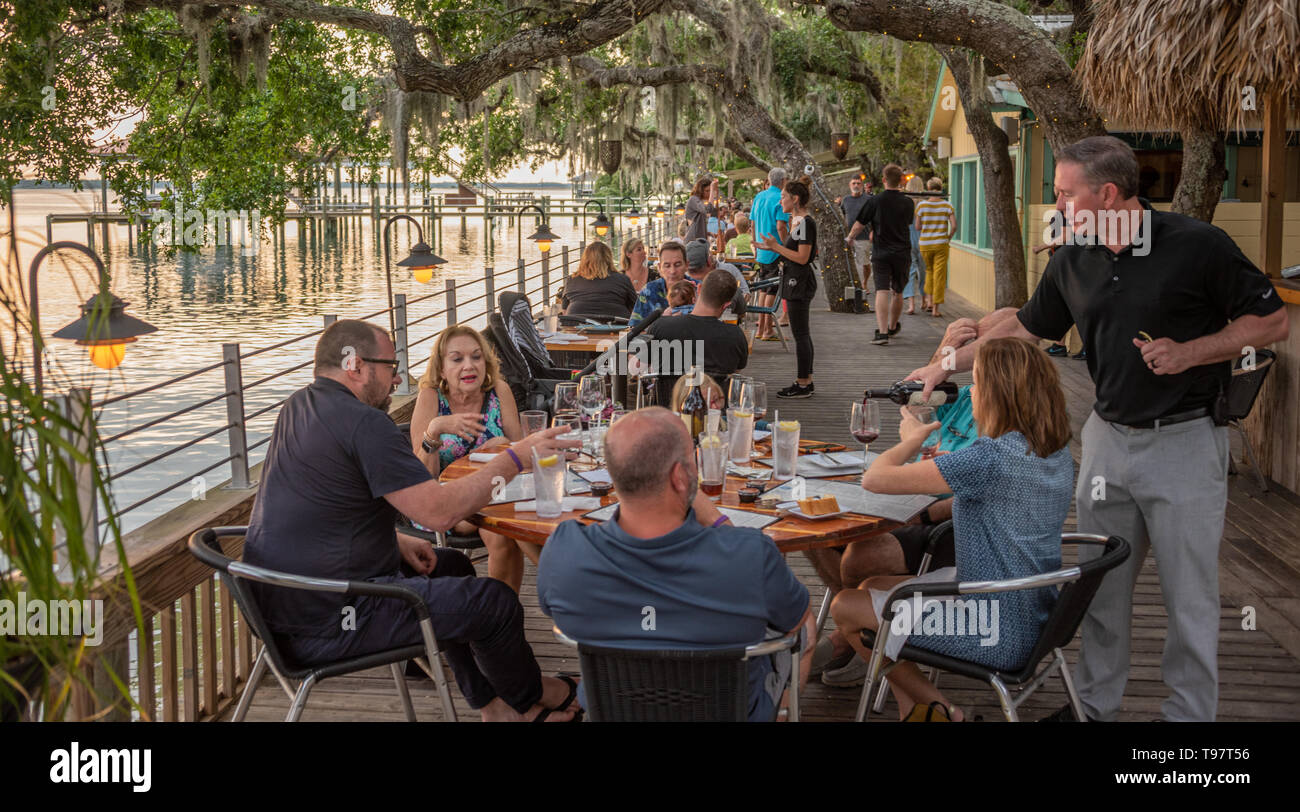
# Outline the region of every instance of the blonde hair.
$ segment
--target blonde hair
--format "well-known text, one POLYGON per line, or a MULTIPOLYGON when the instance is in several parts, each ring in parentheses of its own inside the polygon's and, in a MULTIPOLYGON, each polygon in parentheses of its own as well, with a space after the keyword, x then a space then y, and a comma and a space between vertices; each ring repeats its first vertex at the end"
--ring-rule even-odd
POLYGON ((914 175, 906 184, 905 190, 909 192, 921 192, 925 190, 925 184, 918 175, 914 175))
POLYGON ((941 192, 943 189, 943 180, 938 176, 933 176, 926 183, 927 190, 941 192))
POLYGON ((449 394, 449 386, 442 373, 442 368, 447 346, 452 339, 461 336, 468 336, 474 338, 483 353, 485 368, 484 379, 481 386, 482 391, 488 391, 494 387, 499 374, 499 362, 495 353, 482 334, 468 325, 453 325, 444 329, 439 335, 432 350, 426 371, 419 381, 419 388, 436 389, 445 395, 449 394))
POLYGON ((1012 431, 1022 433, 1034 455, 1045 458, 1065 447, 1071 438, 1070 421, 1057 368, 1045 353, 1030 343, 1014 338, 990 339, 979 347, 975 361, 977 376, 975 395, 979 406, 977 420, 981 434, 995 438, 1012 431))
POLYGON ((606 243, 597 241, 587 246, 582 255, 576 271, 576 275, 588 279, 606 279, 614 269, 612 252, 606 243))
POLYGON ((621 250, 621 271, 626 274, 631 269, 631 255, 637 248, 646 246, 641 238, 632 238, 623 243, 621 250))

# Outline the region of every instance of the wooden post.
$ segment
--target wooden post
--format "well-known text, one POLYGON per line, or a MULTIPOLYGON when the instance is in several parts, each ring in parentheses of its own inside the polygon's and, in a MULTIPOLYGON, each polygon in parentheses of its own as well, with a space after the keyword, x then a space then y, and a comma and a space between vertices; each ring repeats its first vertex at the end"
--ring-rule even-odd
POLYGON ((1270 278, 1279 276, 1282 265, 1282 250, 1286 178, 1285 173, 1286 160, 1285 155, 1286 134, 1285 127, 1286 99, 1277 91, 1269 91, 1264 95, 1261 207, 1261 268, 1270 278))

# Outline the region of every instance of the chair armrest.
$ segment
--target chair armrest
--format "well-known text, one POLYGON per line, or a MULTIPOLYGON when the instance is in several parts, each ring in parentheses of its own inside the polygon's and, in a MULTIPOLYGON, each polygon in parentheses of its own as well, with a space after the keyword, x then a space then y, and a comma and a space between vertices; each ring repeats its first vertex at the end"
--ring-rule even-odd
POLYGON ((364 595, 402 600, 411 606, 420 621, 430 617, 427 605, 417 593, 403 586, 362 581, 353 581, 296 575, 254 566, 238 561, 232 561, 227 568, 230 573, 236 576, 271 585, 310 591, 341 593, 349 595, 364 595))
POLYGON ((749 282, 748 286, 751 293, 755 291, 771 288, 778 286, 780 281, 779 277, 774 276, 768 279, 749 282))
POLYGON ((801 629, 797 629, 779 638, 764 641, 746 647, 744 659, 748 660, 782 651, 796 649, 800 643, 801 629))

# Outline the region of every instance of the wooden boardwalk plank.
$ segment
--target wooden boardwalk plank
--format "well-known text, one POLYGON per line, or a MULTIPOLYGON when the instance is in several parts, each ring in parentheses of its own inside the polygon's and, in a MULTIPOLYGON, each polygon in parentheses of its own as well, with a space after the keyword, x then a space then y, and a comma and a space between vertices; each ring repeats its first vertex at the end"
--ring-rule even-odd
MULTIPOLYGON (((1220 720, 1300 720, 1300 533, 1300 497, 1272 485, 1269 494, 1261 494, 1249 475, 1231 477, 1225 541, 1221 546, 1220 720), (1258 600, 1257 631, 1242 630, 1242 606, 1258 600)), ((804 436, 856 445, 847 428, 850 403, 860 399, 863 388, 888 385, 928 361, 950 319, 983 314, 950 292, 943 320, 924 315, 902 317, 902 330, 886 348, 869 344, 875 316, 814 312, 812 324, 817 356, 815 368, 816 395, 808 400, 782 401, 773 394, 793 380, 795 356, 774 342, 757 342, 747 373, 769 383, 769 419, 774 409, 802 423, 804 436)), ((1166 623, 1154 558, 1147 557, 1135 589, 1131 671, 1120 719, 1138 721, 1157 719, 1168 691, 1159 678, 1166 623)), ((323 682, 314 691, 302 718, 317 721, 402 721, 404 717, 387 668, 323 682)), ((577 669, 576 655, 550 637, 551 622, 537 610, 534 568, 529 563, 521 595, 526 615, 526 633, 544 673, 577 669)), ((803 694, 802 713, 807 721, 849 721, 855 713, 861 689, 835 689, 813 680, 803 694)), ((1070 445, 1077 463, 1080 453, 1078 434, 1092 407, 1093 387, 1084 362, 1063 357, 1056 360, 1067 394, 1075 436, 1070 445)), ((940 685, 953 702, 991 722, 1002 718, 993 693, 977 682, 945 674, 940 685)), ((248 715, 249 721, 281 721, 290 703, 270 677, 264 681, 248 715)), ((1053 712, 1066 701, 1060 678, 1053 678, 1021 707, 1022 719, 1033 720, 1053 712)), ((431 681, 407 680, 421 720, 437 720, 442 715, 431 681)), ((824 589, 803 555, 789 555, 787 560, 818 606, 824 589)), ((886 405, 878 448, 897 441, 898 413, 886 405)), ((477 722, 477 717, 452 685, 459 719, 477 722)), ((1077 661, 1078 637, 1066 650, 1071 664, 1077 661)), ((880 718, 894 719, 892 701, 880 718)), ((1072 508, 1066 527, 1073 530, 1075 518, 1072 508)), ((953 379, 968 384, 969 373, 953 379)))

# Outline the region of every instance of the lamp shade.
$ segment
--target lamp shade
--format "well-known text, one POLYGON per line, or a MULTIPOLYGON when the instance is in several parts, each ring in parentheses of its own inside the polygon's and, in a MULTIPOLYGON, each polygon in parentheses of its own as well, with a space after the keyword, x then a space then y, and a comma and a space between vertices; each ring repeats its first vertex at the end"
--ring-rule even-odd
POLYGON ((662 220, 666 215, 665 208, 661 205, 657 205, 654 211, 654 216, 658 219, 662 220))
POLYGON ((685 204, 680 202, 676 204, 675 211, 676 216, 684 216, 685 212, 685 204))
POLYGON ((105 317, 102 305, 97 308, 100 296, 92 296, 81 307, 82 317, 51 334, 56 338, 73 340, 82 345, 124 343, 134 340, 137 336, 157 331, 156 327, 125 313, 124 309, 128 303, 111 294, 106 294, 108 298, 108 311, 105 317))
POLYGON ((598 236, 604 237, 609 232, 613 225, 603 212, 600 212, 593 222, 593 228, 598 236))
POLYGON ((622 152, 621 140, 601 140, 599 150, 599 158, 602 168, 606 174, 613 175, 618 169, 621 162, 622 152))
POLYGON ((416 281, 422 283, 426 283, 431 280, 433 271, 436 266, 447 263, 444 259, 435 254, 429 245, 421 241, 412 246, 409 256, 396 263, 400 267, 405 267, 410 269, 416 281))
POLYGON ((849 134, 844 132, 837 132, 831 134, 831 150, 836 159, 842 160, 846 157, 849 147, 849 134))
POLYGON ((545 253, 550 250, 552 242, 559 239, 558 235, 554 234, 549 228, 546 222, 542 222, 534 233, 527 238, 535 243, 540 251, 545 253))

